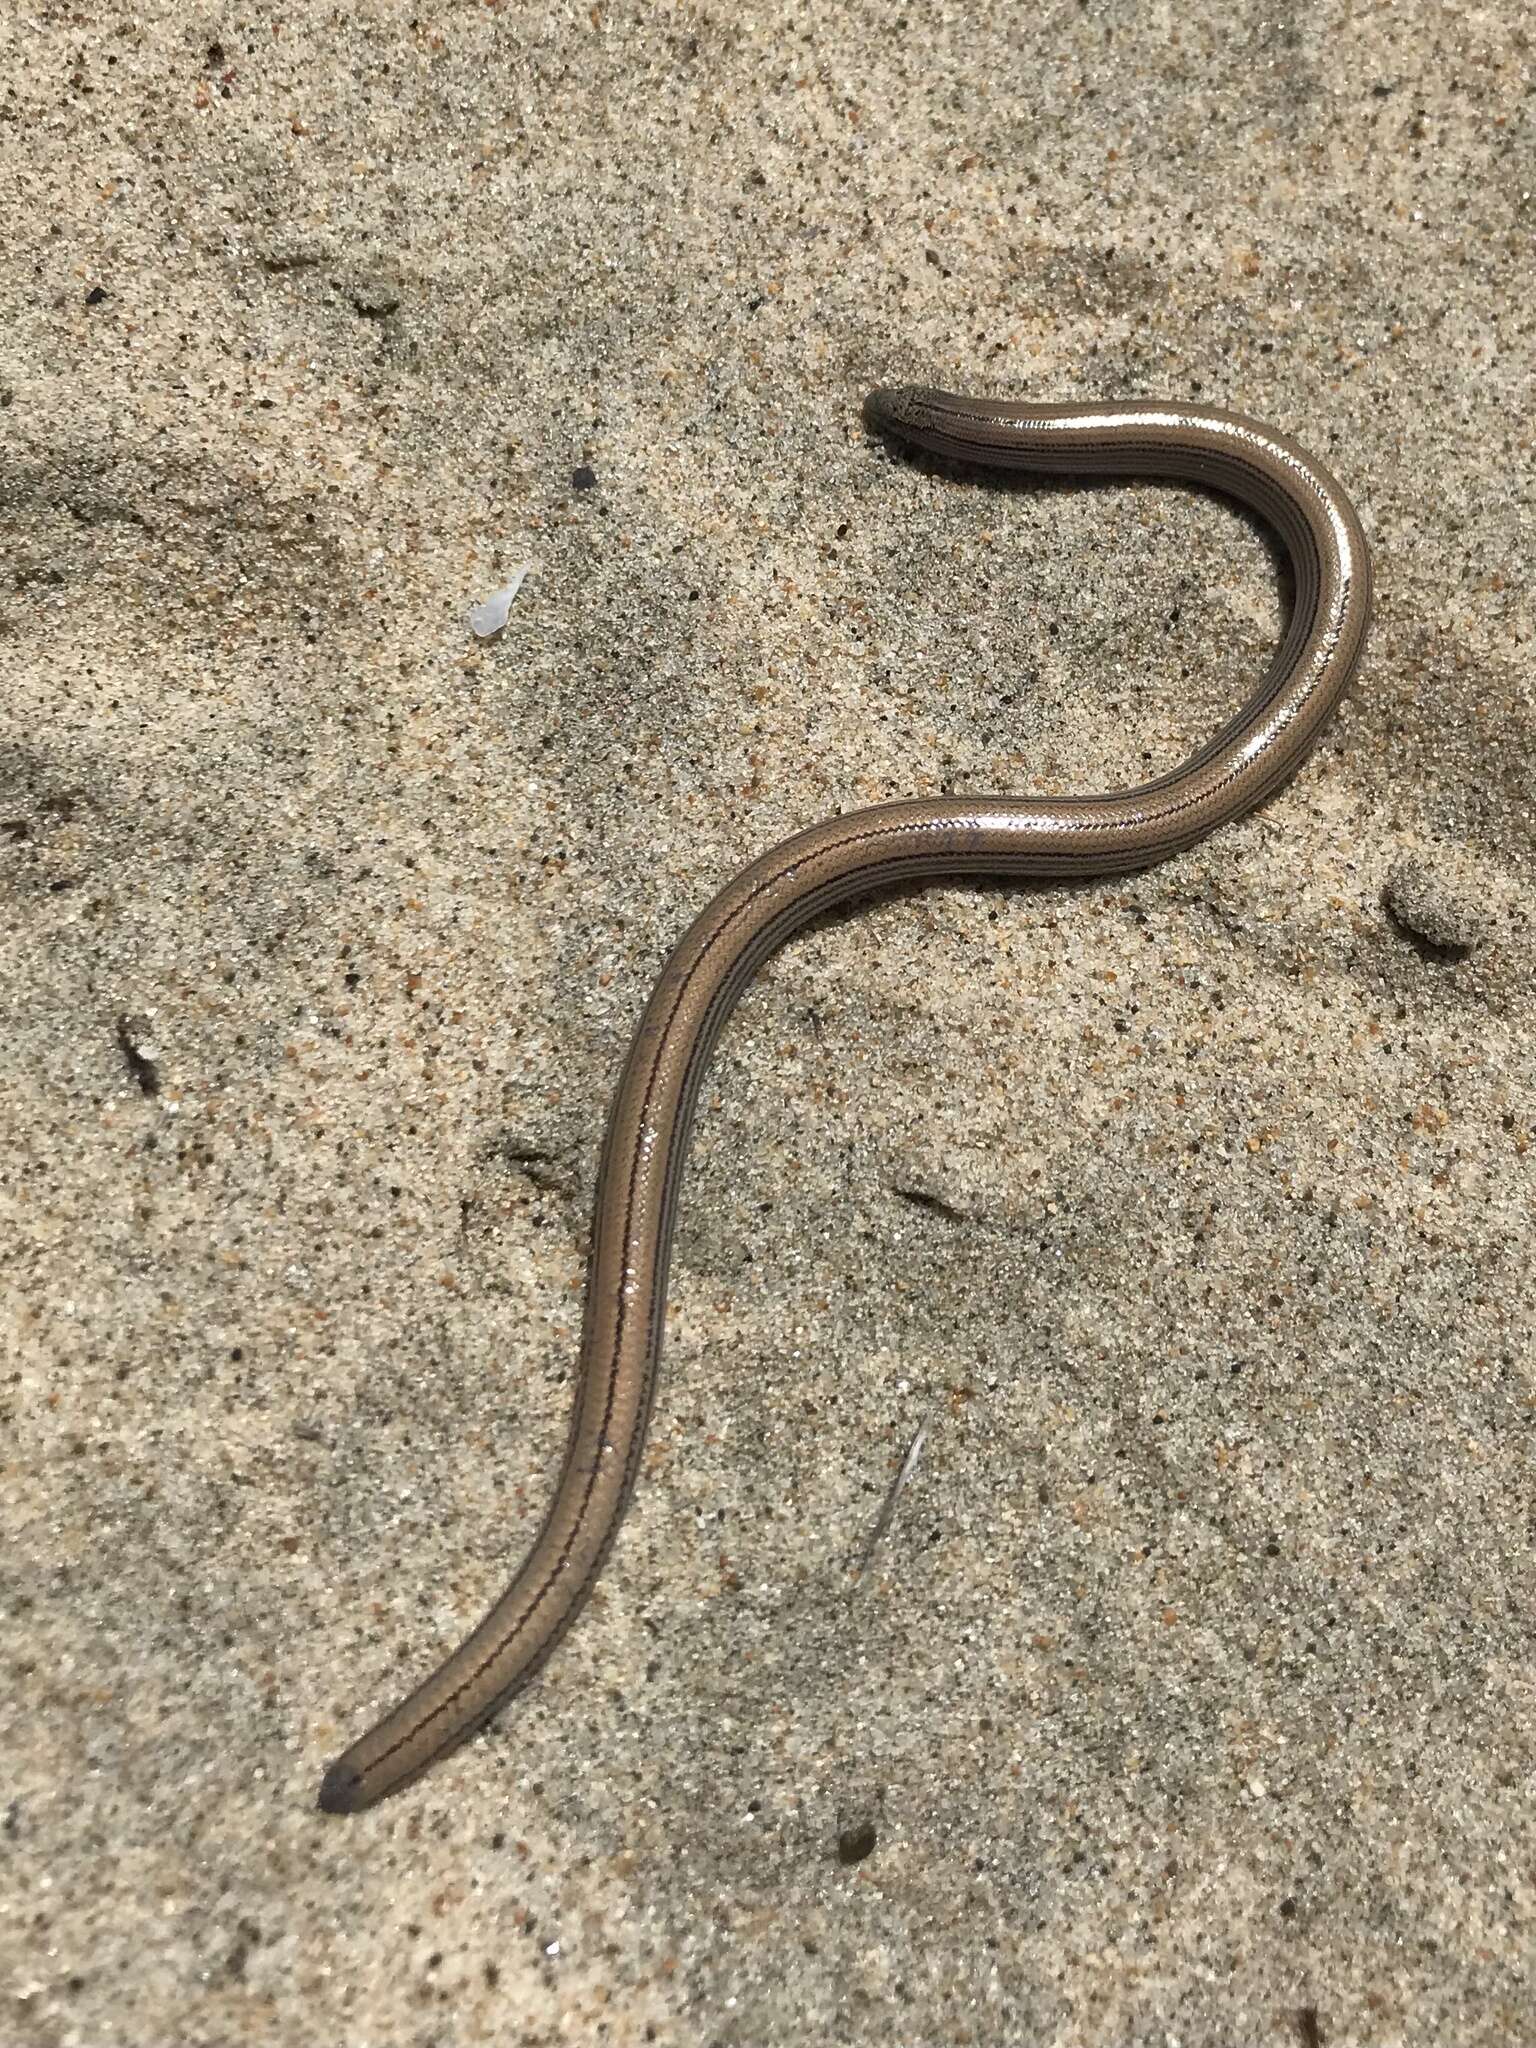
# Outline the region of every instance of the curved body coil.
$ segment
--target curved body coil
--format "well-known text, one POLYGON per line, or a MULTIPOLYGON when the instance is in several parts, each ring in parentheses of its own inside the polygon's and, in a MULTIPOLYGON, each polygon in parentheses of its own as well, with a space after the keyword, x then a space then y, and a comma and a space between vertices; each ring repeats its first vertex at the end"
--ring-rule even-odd
POLYGON ((896 802, 822 821, 769 850, 727 885, 694 922, 666 964, 638 1027, 611 1110, 597 1189, 576 1402, 565 1460, 553 1503, 521 1569, 484 1621, 435 1673, 329 1768, 319 1804, 328 1812, 360 1811, 403 1784, 481 1725, 537 1670, 571 1624, 606 1558, 635 1482, 656 1383, 673 1225, 698 1088, 717 1035, 748 980, 771 952, 822 911, 885 885, 954 876, 1081 877, 1123 872, 1160 862, 1267 799, 1303 761, 1340 697, 1363 643, 1370 605, 1370 560, 1357 516, 1339 485, 1292 441, 1250 419, 1212 409, 1145 402, 1051 407, 901 388, 871 392, 864 409, 870 427, 933 453, 999 469, 1073 476, 1129 475, 1194 480, 1251 506, 1281 537, 1294 573, 1295 605, 1280 647, 1250 698, 1232 720, 1175 771, 1128 791, 1056 799, 998 796, 896 802))

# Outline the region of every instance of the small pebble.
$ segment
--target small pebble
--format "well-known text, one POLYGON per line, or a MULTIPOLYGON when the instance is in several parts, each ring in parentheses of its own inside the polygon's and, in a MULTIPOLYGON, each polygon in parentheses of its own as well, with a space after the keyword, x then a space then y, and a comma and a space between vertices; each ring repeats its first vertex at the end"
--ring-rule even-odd
POLYGON ((1391 869, 1381 900, 1396 922, 1405 930, 1433 946, 1463 958, 1470 954, 1485 935, 1487 924, 1483 891, 1472 873, 1458 873, 1454 853, 1447 849, 1443 857, 1416 854, 1404 857, 1391 869))
POLYGON ((400 304, 400 295, 396 286, 387 280, 379 277, 368 277, 358 281, 352 288, 351 301, 356 311, 366 317, 383 318, 397 310, 400 304))

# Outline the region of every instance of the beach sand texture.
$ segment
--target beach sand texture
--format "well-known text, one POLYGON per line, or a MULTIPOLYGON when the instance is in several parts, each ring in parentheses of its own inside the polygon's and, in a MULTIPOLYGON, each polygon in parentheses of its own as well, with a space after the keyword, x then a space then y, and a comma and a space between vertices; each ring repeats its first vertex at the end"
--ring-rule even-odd
POLYGON ((1536 2042, 1536 1692, 1532 441, 1536 61, 1519 7, 839 5, 63 5, 15 0, 0 12, 0 798, 5 1680, 0 1689, 0 2041, 55 2048, 883 2044, 1536 2042), (770 843, 832 812, 913 793, 1116 788, 1170 768, 1241 701, 1280 631, 1286 589, 1269 537, 1227 503, 1177 486, 1007 487, 892 454, 860 426, 862 392, 901 380, 1059 400, 1158 394, 1253 412, 1318 453, 1356 498, 1376 553, 1377 620, 1353 694, 1311 763, 1264 811, 1153 872, 1067 888, 948 886, 879 898, 793 942, 747 993, 707 1081, 672 1271, 663 1378, 638 1496, 596 1597, 545 1673, 487 1734, 367 1817, 315 1811, 322 1767, 476 1621, 515 1567, 554 1482, 571 1398, 587 1227, 607 1097, 660 962, 714 889, 770 843), (501 635, 480 641, 466 615, 529 562, 501 635), (866 1575, 853 1577, 918 1425, 927 1435, 866 1575))

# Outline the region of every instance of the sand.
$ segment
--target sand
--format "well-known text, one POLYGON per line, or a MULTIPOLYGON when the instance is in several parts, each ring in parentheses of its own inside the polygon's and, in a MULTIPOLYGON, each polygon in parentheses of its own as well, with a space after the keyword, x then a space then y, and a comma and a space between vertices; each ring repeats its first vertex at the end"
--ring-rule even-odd
POLYGON ((1531 550, 1533 55, 1518 7, 781 6, 66 6, 13 0, 0 17, 0 737, 5 1257, 0 2041, 35 2044, 1033 2044, 1536 2042, 1536 1569, 1532 1562, 1536 908, 1531 550), (789 946, 742 1002, 707 1086, 675 1258, 663 1384, 639 1495, 597 1597, 545 1675, 489 1732, 393 1802, 351 1821, 314 1810, 322 1766, 475 1621, 513 1569, 551 1486, 567 1421, 591 1193, 608 1092, 660 961, 715 888, 777 837, 832 812, 912 792, 1113 788, 1170 767, 1238 702, 1275 641, 1286 597, 1272 545, 1230 505, 1175 487, 996 489, 870 442, 861 392, 906 379, 1055 399, 1151 393, 1238 407, 1294 433, 1357 497, 1377 554, 1378 618, 1353 697, 1310 765, 1265 811, 1149 874, 1065 890, 953 886, 880 899, 789 946), (852 1576, 919 1425, 925 1444, 865 1578, 852 1576), (532 562, 499 638, 476 639, 467 611, 532 562))

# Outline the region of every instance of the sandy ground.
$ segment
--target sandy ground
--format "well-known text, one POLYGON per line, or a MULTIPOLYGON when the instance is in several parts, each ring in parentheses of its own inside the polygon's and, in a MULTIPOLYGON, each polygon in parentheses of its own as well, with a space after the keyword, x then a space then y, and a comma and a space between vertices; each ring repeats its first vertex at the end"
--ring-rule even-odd
POLYGON ((0 725, 5 1267, 0 2037, 6 2044, 847 2044, 1536 2042, 1533 1102, 1532 51, 1518 6, 718 5, 67 6, 12 0, 0 12, 0 725), (547 1674, 491 1731, 402 1797, 355 1821, 316 1813, 318 1773, 500 1590, 548 1493, 566 1425, 591 1189, 608 1090, 665 950, 720 883, 776 837, 833 811, 912 792, 1115 787, 1170 766, 1238 701, 1276 638, 1285 590, 1263 533, 1225 504, 1171 486, 1004 490, 893 457, 860 429, 862 390, 906 378, 1052 398, 1152 394, 1233 405, 1292 431, 1356 493, 1378 557, 1379 618, 1353 699, 1305 773, 1265 812, 1156 872, 1067 891, 956 886, 883 899, 790 946, 743 1002, 707 1089, 675 1262, 664 1383, 641 1491, 599 1595, 547 1674), (465 612, 525 559, 535 564, 498 642, 475 642, 465 612), (849 1575, 921 1421, 926 1444, 867 1580, 849 1575))

